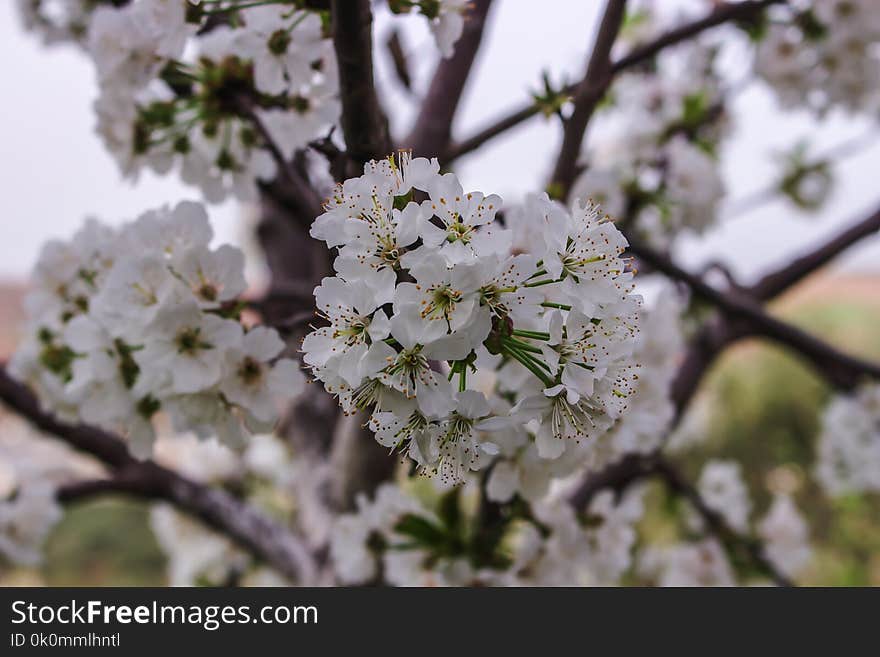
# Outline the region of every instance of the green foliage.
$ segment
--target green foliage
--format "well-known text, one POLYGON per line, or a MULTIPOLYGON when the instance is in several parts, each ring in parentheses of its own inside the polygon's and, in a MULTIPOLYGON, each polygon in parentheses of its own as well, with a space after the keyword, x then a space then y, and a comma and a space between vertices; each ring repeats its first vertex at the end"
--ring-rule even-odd
POLYGON ((99 501, 77 504, 70 507, 62 520, 52 533, 46 545, 43 575, 48 586, 165 586, 165 557, 161 552, 149 527, 148 504, 115 498, 106 498, 99 501))

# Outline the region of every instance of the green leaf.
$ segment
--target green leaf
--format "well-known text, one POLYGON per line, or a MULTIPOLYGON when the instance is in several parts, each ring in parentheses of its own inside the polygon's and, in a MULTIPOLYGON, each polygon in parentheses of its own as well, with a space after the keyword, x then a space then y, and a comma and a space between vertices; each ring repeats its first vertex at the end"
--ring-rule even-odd
POLYGON ((396 532, 412 538, 418 543, 427 547, 439 547, 448 543, 448 538, 443 529, 437 526, 425 518, 414 514, 405 514, 397 523, 394 528, 396 532))

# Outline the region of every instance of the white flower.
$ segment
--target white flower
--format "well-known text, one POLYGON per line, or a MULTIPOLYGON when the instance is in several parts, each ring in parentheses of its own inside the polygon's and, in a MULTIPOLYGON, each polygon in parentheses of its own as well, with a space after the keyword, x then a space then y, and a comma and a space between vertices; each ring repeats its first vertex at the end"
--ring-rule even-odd
POLYGON ((241 446, 248 432, 270 430, 277 418, 276 405, 299 394, 304 379, 297 365, 289 360, 274 361, 284 346, 274 329, 255 327, 245 335, 240 321, 224 317, 235 312, 234 298, 244 290, 244 259, 240 251, 229 246, 208 250, 212 232, 202 205, 186 202, 144 213, 138 219, 113 230, 92 220, 68 242, 54 241, 44 248, 34 274, 35 289, 27 300, 29 334, 10 362, 10 372, 33 387, 44 407, 66 421, 91 423, 122 435, 136 458, 150 457, 156 436, 154 417, 158 411, 168 411, 178 431, 193 431, 203 438, 216 435, 227 444, 241 446))
MULTIPOLYGON (((392 300, 394 287, 394 273, 389 270, 382 270, 368 277, 357 279, 351 283, 339 278, 325 278, 315 292, 317 307, 331 325, 317 329, 308 335, 303 342, 304 362, 314 367, 326 367, 331 364, 349 385, 356 387, 367 373, 362 368, 370 350, 375 353, 381 342, 390 334, 390 323, 384 311, 376 309, 392 300)), ((365 362, 374 362, 374 358, 365 362)))
POLYGON ((451 389, 445 377, 435 372, 431 365, 430 359, 436 355, 436 346, 444 347, 439 341, 435 346, 425 346, 419 342, 421 333, 412 329, 419 327, 412 321, 400 322, 395 326, 396 317, 392 322, 392 333, 402 349, 398 352, 388 345, 384 347, 386 365, 376 376, 377 380, 386 386, 398 391, 408 398, 415 399, 422 412, 430 417, 443 417, 453 408, 451 389))
POLYGON ((254 62, 254 82, 258 91, 275 96, 291 90, 296 92, 311 81, 314 74, 313 63, 321 58, 322 31, 321 20, 317 13, 302 11, 289 12, 285 7, 272 6, 252 7, 246 14, 246 26, 240 39, 242 51, 254 62))
POLYGON ((237 322, 223 319, 214 315, 202 314, 194 302, 172 306, 160 312, 155 321, 146 333, 147 343, 142 350, 135 352, 134 357, 142 371, 142 375, 152 384, 166 385, 175 393, 195 393, 209 388, 218 382, 222 373, 222 355, 228 349, 239 349, 242 341, 242 329, 237 322))
POLYGON ((477 309, 479 300, 476 292, 480 285, 480 270, 476 264, 461 264, 449 267, 444 259, 432 254, 426 254, 411 265, 410 271, 416 279, 417 283, 402 283, 397 286, 394 301, 395 318, 401 321, 392 321, 392 334, 395 338, 405 324, 409 333, 416 334, 421 342, 428 343, 438 340, 443 336, 464 330, 472 320, 477 309))
POLYGON ((821 115, 837 105, 852 110, 870 110, 876 108, 878 100, 875 84, 870 83, 880 78, 880 66, 874 46, 880 38, 880 14, 875 3, 870 0, 819 0, 811 7, 813 22, 800 20, 798 12, 791 12, 787 19, 773 22, 756 48, 754 65, 756 71, 773 89, 784 107, 804 105, 821 115))
POLYGON ((682 302, 671 284, 664 284, 651 306, 641 308, 639 315, 640 329, 633 358, 639 365, 638 380, 634 394, 628 398, 628 410, 610 432, 598 442, 592 453, 594 467, 600 467, 630 453, 648 453, 657 447, 666 434, 676 411, 669 395, 672 380, 675 374, 684 343, 680 318, 682 302))
POLYGON ((82 421, 107 427, 123 421, 134 412, 135 400, 131 391, 137 376, 135 367, 131 360, 131 353, 125 344, 112 338, 100 325, 88 316, 80 316, 68 322, 63 335, 64 341, 77 355, 72 364, 70 381, 67 385, 67 393, 77 401, 82 421))
POLYGON ((257 327, 245 333, 239 349, 231 349, 226 352, 227 372, 219 387, 229 401, 245 409, 258 420, 265 422, 274 421, 276 414, 276 404, 281 400, 292 399, 301 392, 305 382, 304 376, 295 362, 289 359, 282 359, 270 366, 270 361, 283 350, 284 344, 273 329, 257 327))
POLYGON ((478 263, 480 270, 476 277, 482 282, 478 291, 480 304, 489 309, 495 317, 511 317, 515 322, 520 321, 526 323, 533 320, 541 310, 544 295, 537 289, 525 286, 537 269, 537 258, 529 254, 520 254, 502 259, 496 255, 488 255, 481 258, 478 263))
POLYGON ((498 447, 490 442, 482 442, 478 440, 478 431, 493 429, 491 420, 485 421, 490 414, 490 408, 484 396, 480 392, 465 390, 455 395, 456 409, 442 424, 439 439, 439 462, 437 469, 439 478, 444 483, 454 485, 463 482, 468 470, 478 470, 488 462, 488 457, 498 453, 498 447))
POLYGON ((214 251, 203 247, 196 247, 180 256, 180 262, 175 269, 175 273, 187 284, 198 304, 205 308, 216 308, 224 302, 234 299, 246 290, 246 282, 244 276, 244 255, 241 250, 230 245, 223 245, 214 251))
POLYGON ((103 83, 136 88, 144 85, 158 73, 162 62, 156 49, 158 44, 146 32, 146 26, 138 21, 134 12, 107 7, 102 7, 94 12, 89 27, 88 46, 96 66, 99 78, 103 83))
POLYGON ((279 109, 258 110, 257 113, 273 140, 285 155, 291 157, 296 151, 304 148, 319 135, 326 134, 329 127, 338 123, 341 107, 335 86, 323 85, 313 87, 307 96, 300 96, 292 100, 289 108, 279 109))
POLYGON ((245 446, 247 437, 250 431, 262 432, 271 429, 239 408, 223 401, 214 391, 193 394, 170 395, 162 399, 162 410, 168 413, 175 431, 180 432, 191 431, 201 439, 206 440, 214 437, 223 444, 235 450, 240 450, 245 446))
POLYGON ((539 424, 536 434, 536 445, 538 453, 543 459, 558 459, 566 449, 566 442, 573 442, 577 445, 597 437, 609 429, 612 423, 609 417, 597 411, 590 403, 589 398, 580 398, 570 401, 568 394, 563 390, 548 389, 545 393, 525 398, 511 412, 526 421, 537 418, 539 424))
POLYGON ((491 226, 497 211, 501 208, 502 200, 496 195, 485 196, 478 192, 465 193, 454 174, 446 174, 435 178, 428 187, 429 199, 423 207, 439 220, 442 228, 428 221, 422 222, 420 236, 426 246, 441 253, 450 265, 471 261, 481 256, 507 253, 511 242, 509 233, 496 226, 491 226))
POLYGON ((347 245, 351 258, 358 259, 362 256, 372 256, 375 260, 370 261, 374 268, 386 266, 396 267, 404 249, 418 239, 424 212, 420 205, 410 201, 408 197, 412 189, 425 190, 439 174, 439 164, 436 159, 412 158, 408 153, 400 153, 397 158, 391 157, 385 160, 368 162, 364 167, 364 174, 357 178, 351 178, 338 185, 325 206, 326 212, 315 219, 310 231, 311 236, 324 241, 331 247, 347 245), (394 206, 405 200, 403 208, 394 206))
POLYGON ((438 422, 428 419, 418 408, 408 408, 404 407, 395 411, 377 411, 372 414, 368 425, 375 434, 376 439, 379 444, 407 454, 410 458, 423 467, 434 467, 439 459, 439 441, 442 430, 438 422))
POLYGON ((187 39, 196 32, 199 26, 186 22, 186 4, 177 0, 136 0, 132 5, 131 11, 133 18, 141 28, 155 43, 155 51, 158 56, 170 59, 177 59, 183 54, 187 39))
POLYGON ((58 43, 71 42, 81 43, 85 37, 92 7, 88 0, 64 0, 60 2, 48 2, 44 0, 18 0, 17 4, 24 29, 33 30, 39 34, 45 44, 50 45, 58 43))
MULTIPOLYGON (((583 454, 570 449, 563 456, 554 459, 543 458, 534 442, 529 443, 514 452, 511 459, 498 460, 492 468, 486 488, 487 496, 494 501, 508 502, 515 493, 530 501, 538 501, 547 495, 554 479, 566 477, 583 465, 583 454)), ((504 432, 495 439, 504 449, 508 432, 504 432)))
POLYGON ((264 138, 227 93, 230 88, 239 89, 242 96, 257 94, 271 95, 271 102, 259 103, 255 114, 287 156, 323 134, 337 121, 339 113, 337 70, 331 41, 323 36, 320 16, 316 12, 292 11, 279 7, 249 7, 234 24, 214 26, 205 32, 187 19, 187 4, 182 0, 134 0, 121 7, 98 7, 90 20, 88 46, 98 71, 100 94, 95 104, 99 133, 127 177, 136 178, 145 167, 164 175, 175 169, 184 181, 200 188, 206 201, 220 202, 230 196, 249 203, 258 200, 257 180, 269 181, 277 175, 277 165, 264 138))
POLYGON ((142 331, 152 324, 160 310, 170 303, 183 298, 183 289, 178 279, 173 276, 164 257, 150 254, 119 261, 111 271, 104 286, 91 305, 91 313, 115 337, 138 340, 142 331))
POLYGON ((350 514, 339 518, 334 525, 330 548, 330 555, 333 560, 337 577, 345 584, 362 584, 373 578, 377 570, 376 560, 368 548, 368 541, 372 529, 366 517, 358 515, 350 514))
POLYGON ((122 239, 131 253, 142 254, 149 250, 156 254, 170 257, 173 262, 188 250, 208 246, 213 237, 213 231, 210 225, 207 213, 203 205, 192 201, 183 201, 170 208, 166 206, 145 212, 123 230, 122 239))

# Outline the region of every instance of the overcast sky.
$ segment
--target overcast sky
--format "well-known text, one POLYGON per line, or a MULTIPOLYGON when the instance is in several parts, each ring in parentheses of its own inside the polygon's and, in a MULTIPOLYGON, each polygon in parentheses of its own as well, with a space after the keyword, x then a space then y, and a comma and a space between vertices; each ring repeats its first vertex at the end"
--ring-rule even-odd
MULTIPOLYGON (((5 155, 0 162, 0 190, 3 194, 5 218, 0 232, 0 279, 26 277, 42 242, 51 237, 70 235, 88 214, 116 222, 132 218, 146 208, 199 195, 172 177, 145 175, 134 185, 121 179, 114 163, 93 132, 92 102, 97 92, 89 61, 73 47, 44 48, 20 29, 13 2, 0 1, 0 68, 4 93, 0 140, 5 155)), ((458 135, 466 134, 522 101, 545 69, 579 75, 600 3, 577 0, 543 0, 539 13, 532 3, 497 0, 493 22, 455 128, 458 135)), ((739 274, 748 278, 864 215, 880 202, 876 171, 880 162, 880 141, 875 146, 843 162, 837 169, 838 185, 826 210, 804 218, 781 200, 727 221, 704 238, 682 240, 677 257, 692 267, 708 259, 723 259, 739 274)), ((770 95, 757 83, 738 95, 735 106, 738 127, 725 154, 725 174, 731 202, 769 185, 775 172, 770 155, 810 135, 819 150, 868 132, 868 122, 834 115, 819 125, 806 116, 779 113, 770 95)), ((558 124, 535 119, 460 163, 459 172, 466 188, 498 193, 510 201, 540 187, 559 139, 558 124)), ((210 208, 218 240, 238 243, 243 233, 237 205, 230 203, 210 208)), ((420 72, 432 69, 430 38, 420 20, 407 21, 406 43, 420 72)), ((880 241, 875 237, 841 260, 848 269, 880 270, 880 241)), ((400 133, 411 115, 411 100, 394 92, 385 99, 400 118, 400 133)), ((376 32, 381 43, 389 27, 389 18, 380 15, 376 32)), ((380 78, 386 78, 384 60, 380 58, 380 78)))

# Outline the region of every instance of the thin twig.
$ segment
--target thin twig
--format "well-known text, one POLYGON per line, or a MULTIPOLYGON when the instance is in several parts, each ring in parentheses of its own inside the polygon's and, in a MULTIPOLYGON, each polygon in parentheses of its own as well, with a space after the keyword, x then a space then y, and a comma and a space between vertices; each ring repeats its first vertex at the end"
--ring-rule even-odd
POLYGON ((767 337, 791 349, 812 362, 818 372, 838 388, 853 389, 866 378, 880 379, 880 365, 857 358, 839 351, 830 345, 794 326, 765 313, 755 301, 743 295, 728 294, 717 290, 698 277, 686 271, 661 254, 646 246, 630 240, 630 251, 658 271, 673 279, 685 283, 695 295, 715 306, 732 320, 740 336, 750 335, 767 337))
POLYGON ((261 119, 247 100, 243 99, 240 104, 240 111, 255 128, 276 164, 283 187, 284 197, 291 200, 299 214, 307 218, 309 223, 321 213, 321 199, 308 182, 284 155, 261 119))
POLYGON ((765 301, 777 296, 815 271, 828 263, 844 251, 864 238, 880 231, 880 207, 875 212, 820 245, 811 251, 797 258, 790 263, 764 276, 755 284, 748 289, 748 293, 757 300, 765 301))
MULTIPOLYGON (((658 37, 654 41, 637 48, 611 65, 611 74, 615 75, 644 63, 648 61, 662 50, 687 40, 709 29, 734 20, 746 21, 754 19, 770 5, 783 3, 787 0, 747 0, 742 2, 720 4, 706 16, 669 31, 658 37)), ((487 142, 539 114, 541 110, 535 102, 530 103, 507 113, 470 137, 464 139, 450 147, 446 154, 445 162, 448 163, 477 149, 487 142)), ((563 90, 567 94, 574 93, 576 85, 572 85, 563 90)))
POLYGON ((754 20, 766 9, 772 5, 784 4, 789 0, 745 0, 736 2, 722 2, 715 4, 714 9, 704 17, 670 30, 654 40, 642 46, 637 47, 625 56, 615 62, 613 70, 618 72, 650 60, 666 48, 683 42, 707 30, 729 22, 746 22, 754 20))
POLYGON ((441 156, 449 145, 453 121, 464 89, 471 72, 482 38, 484 27, 493 0, 475 0, 466 15, 466 20, 462 35, 456 43, 454 55, 447 59, 442 59, 438 64, 412 129, 402 145, 412 149, 414 155, 427 157, 441 156))

